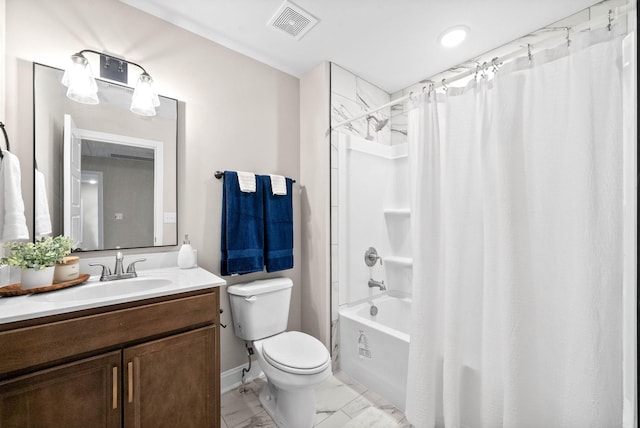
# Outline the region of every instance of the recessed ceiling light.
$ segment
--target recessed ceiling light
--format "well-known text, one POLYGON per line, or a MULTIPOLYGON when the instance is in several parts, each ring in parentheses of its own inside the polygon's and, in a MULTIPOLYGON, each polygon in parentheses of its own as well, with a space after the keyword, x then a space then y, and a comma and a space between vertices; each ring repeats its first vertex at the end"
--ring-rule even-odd
POLYGON ((440 35, 438 39, 440 44, 445 47, 454 47, 459 45, 465 40, 467 35, 469 31, 469 28, 465 26, 460 25, 458 26, 452 27, 446 30, 440 35))

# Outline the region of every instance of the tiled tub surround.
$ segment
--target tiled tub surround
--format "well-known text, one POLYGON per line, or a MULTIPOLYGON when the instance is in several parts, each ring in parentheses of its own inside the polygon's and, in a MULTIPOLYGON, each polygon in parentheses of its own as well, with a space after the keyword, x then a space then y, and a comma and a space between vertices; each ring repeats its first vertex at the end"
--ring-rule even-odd
POLYGON ((404 396, 406 369, 395 379, 382 379, 373 373, 377 371, 394 372, 387 369, 390 365, 399 367, 406 366, 408 342, 408 333, 403 333, 406 338, 397 339, 400 335, 390 332, 383 325, 379 325, 366 335, 375 334, 375 346, 384 348, 391 341, 396 349, 404 349, 399 355, 376 352, 375 359, 360 359, 358 355, 358 336, 363 327, 342 316, 341 311, 361 302, 368 306, 367 300, 383 294, 376 288, 368 288, 367 283, 368 279, 384 280, 389 291, 398 295, 409 297, 411 280, 411 242, 409 230, 410 217, 408 197, 407 144, 387 145, 369 141, 357 136, 335 133, 332 143, 332 155, 336 160, 332 165, 332 349, 332 356, 337 367, 382 395, 390 391, 386 398, 400 407, 404 406, 404 396), (366 266, 363 259, 364 251, 371 246, 375 247, 383 260, 383 265, 378 263, 372 267, 366 266), (400 345, 396 346, 394 341, 399 341, 400 345))
MULTIPOLYGON (((340 251, 338 239, 339 233, 339 181, 338 166, 339 160, 338 145, 339 135, 344 134, 361 138, 364 143, 388 146, 406 144, 406 114, 404 105, 399 105, 386 108, 372 115, 379 121, 390 120, 379 132, 375 132, 375 120, 368 121, 363 118, 332 131, 331 136, 331 318, 331 352, 334 363, 334 370, 339 369, 339 346, 338 339, 340 326, 338 317, 339 307, 339 297, 345 290, 340 290, 339 279, 339 267, 340 251)), ((331 126, 365 113, 402 95, 404 91, 400 91, 392 96, 374 85, 348 71, 336 64, 331 63, 331 126)), ((346 226, 342 223, 341 227, 345 230, 346 226)))
MULTIPOLYGON (((316 388, 316 400, 317 408, 314 426, 320 428, 335 428, 349 426, 350 422, 355 425, 358 421, 353 419, 367 417, 363 412, 384 411, 377 420, 377 424, 369 425, 373 428, 407 428, 411 427, 401 411, 375 393, 358 383, 342 372, 337 372, 316 388)), ((258 395, 265 381, 261 376, 245 386, 246 392, 241 394, 237 388, 222 395, 221 428, 277 428, 259 402, 258 395)))

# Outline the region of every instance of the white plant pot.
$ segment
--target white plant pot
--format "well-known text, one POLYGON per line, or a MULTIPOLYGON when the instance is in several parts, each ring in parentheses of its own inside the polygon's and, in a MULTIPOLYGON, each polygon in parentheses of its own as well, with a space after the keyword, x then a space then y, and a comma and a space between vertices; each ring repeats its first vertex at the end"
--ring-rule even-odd
POLYGON ((38 288, 46 286, 52 285, 53 281, 55 266, 51 266, 45 268, 41 270, 36 270, 32 268, 22 269, 21 272, 21 289, 29 289, 38 288))

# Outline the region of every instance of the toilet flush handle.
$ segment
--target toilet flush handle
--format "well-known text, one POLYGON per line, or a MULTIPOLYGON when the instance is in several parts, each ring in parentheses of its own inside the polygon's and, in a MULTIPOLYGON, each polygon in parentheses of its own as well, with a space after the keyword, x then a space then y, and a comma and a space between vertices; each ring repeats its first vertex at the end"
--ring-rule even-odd
POLYGON ((249 297, 245 297, 245 301, 252 303, 255 303, 253 302, 257 301, 257 297, 255 296, 251 296, 249 297))

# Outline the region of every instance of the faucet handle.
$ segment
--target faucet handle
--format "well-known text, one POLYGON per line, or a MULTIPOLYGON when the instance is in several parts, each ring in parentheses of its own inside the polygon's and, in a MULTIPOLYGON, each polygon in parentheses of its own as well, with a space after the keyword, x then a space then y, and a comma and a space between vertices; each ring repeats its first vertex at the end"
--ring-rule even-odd
POLYGON ((374 247, 370 247, 365 251, 364 258, 365 262, 367 266, 371 267, 375 265, 378 260, 379 260, 381 265, 383 264, 382 258, 378 255, 377 251, 374 247))
POLYGON ((111 275, 111 271, 109 267, 103 264, 99 263, 90 263, 89 266, 100 266, 102 267, 101 278, 111 275))
POLYGON ((146 261, 146 258, 142 258, 134 261, 129 264, 126 270, 127 273, 133 273, 135 278, 137 275, 135 268, 135 264, 139 262, 143 262, 146 261))

